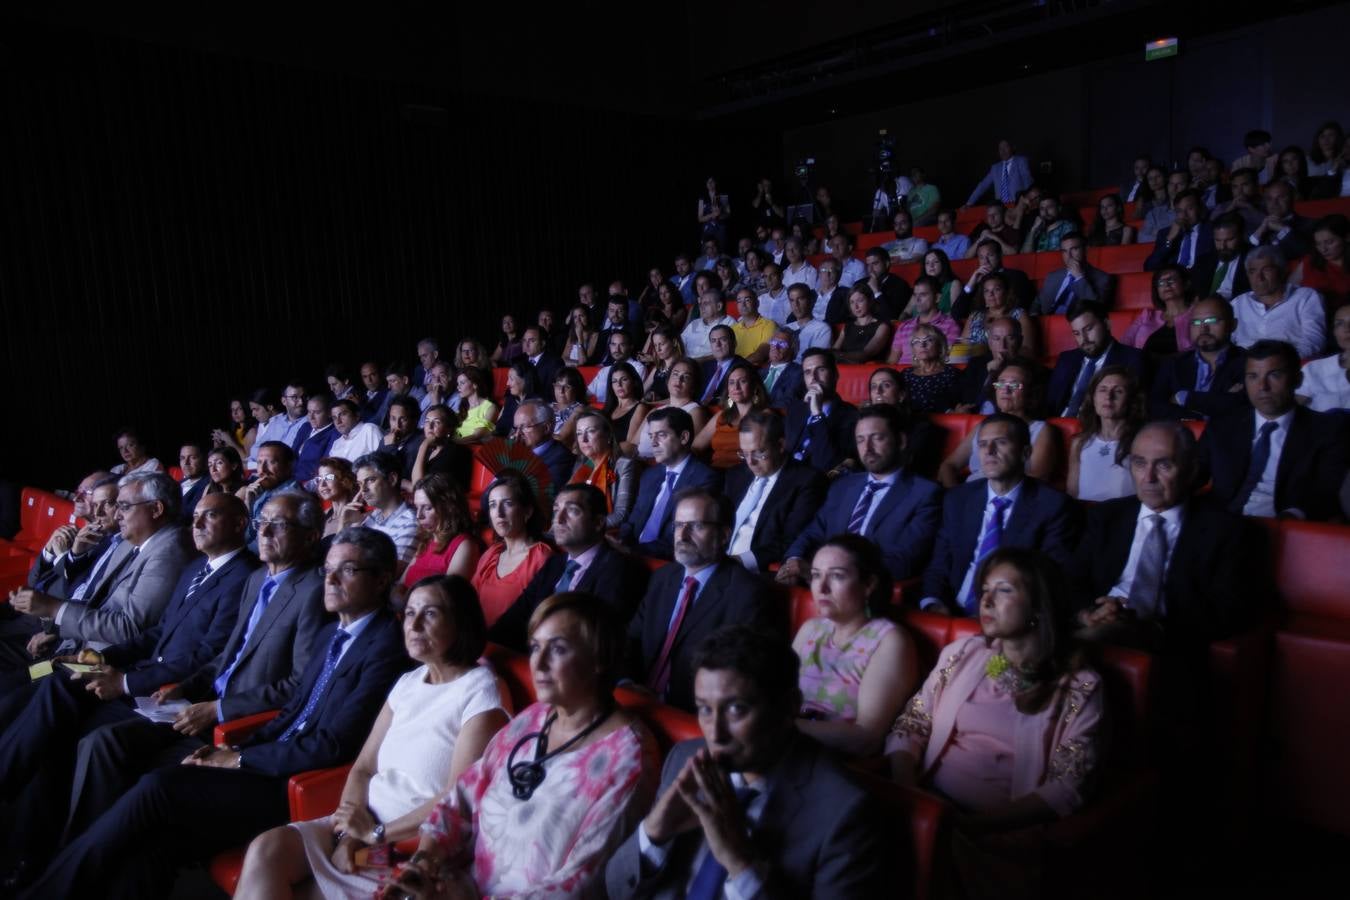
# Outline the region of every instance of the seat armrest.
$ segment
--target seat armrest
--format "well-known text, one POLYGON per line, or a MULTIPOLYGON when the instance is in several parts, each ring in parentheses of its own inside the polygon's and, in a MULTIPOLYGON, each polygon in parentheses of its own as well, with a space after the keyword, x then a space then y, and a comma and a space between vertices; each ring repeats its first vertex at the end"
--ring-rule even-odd
POLYGON ((268 722, 280 715, 280 710, 269 710, 262 712, 217 724, 214 729, 213 742, 217 745, 233 745, 241 743, 268 722))
POLYGON ((288 783, 288 796, 292 821, 305 821, 329 815, 337 809, 352 766, 349 764, 330 768, 308 771, 292 776, 288 783))

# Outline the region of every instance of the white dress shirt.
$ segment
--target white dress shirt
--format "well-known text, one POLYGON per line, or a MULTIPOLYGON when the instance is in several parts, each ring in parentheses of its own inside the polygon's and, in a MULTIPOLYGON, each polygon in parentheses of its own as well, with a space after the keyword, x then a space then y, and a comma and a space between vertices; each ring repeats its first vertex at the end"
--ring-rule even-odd
MULTIPOLYGON (((1130 551, 1124 568, 1118 581, 1110 590, 1108 595, 1123 600, 1128 600, 1132 589, 1146 540, 1153 527, 1150 518, 1156 512, 1141 503, 1130 551)), ((1183 523, 1183 507, 1179 505, 1158 513, 1163 517, 1163 526, 1167 541, 1167 550, 1163 570, 1164 579, 1168 571, 1183 523)), ((1160 591, 1158 613, 1165 613, 1165 598, 1160 591)))
POLYGON ((720 325, 733 326, 737 323, 729 316, 725 315, 710 324, 704 322, 701 317, 694 317, 688 323, 682 333, 682 338, 687 356, 691 358, 707 357, 712 355, 709 337, 711 329, 720 325))
POLYGON ((786 287, 782 287, 776 296, 768 291, 758 295, 758 310, 761 315, 772 320, 780 326, 786 325, 792 318, 790 303, 786 287))
POLYGON ((803 284, 815 291, 818 283, 818 273, 815 267, 804 261, 798 268, 794 269, 790 266, 783 269, 783 288, 796 284, 803 284))
POLYGON ((829 325, 817 319, 813 319, 803 323, 796 320, 791 321, 784 327, 798 334, 798 349, 795 359, 799 364, 808 350, 815 348, 830 348, 833 342, 833 334, 829 325))
POLYGON ((1276 481, 1282 450, 1294 417, 1293 409, 1274 420, 1268 420, 1257 411, 1253 411, 1255 425, 1252 444, 1253 450, 1259 441, 1261 428, 1267 421, 1274 421, 1278 427, 1270 434, 1270 452, 1264 469, 1243 509, 1244 515, 1252 516, 1273 517, 1278 514, 1275 504, 1276 481))
POLYGON ((737 559, 750 571, 758 572, 758 562, 751 550, 752 540, 761 511, 773 489, 782 470, 781 468, 768 476, 756 476, 748 488, 745 496, 735 512, 733 523, 741 520, 744 513, 744 522, 732 537, 729 555, 737 559), (748 510, 743 510, 744 504, 754 495, 755 485, 762 478, 765 483, 754 507, 748 510))
POLYGON ((1319 292, 1309 288, 1286 285, 1284 300, 1269 308, 1250 291, 1233 299, 1232 304, 1237 323, 1232 340, 1236 345, 1247 348, 1260 339, 1282 340, 1292 344, 1303 359, 1321 355, 1326 341, 1326 320, 1324 306, 1319 292))
POLYGON ((839 287, 849 288, 859 280, 865 280, 867 276, 865 264, 857 258, 850 257, 844 261, 840 270, 839 287))

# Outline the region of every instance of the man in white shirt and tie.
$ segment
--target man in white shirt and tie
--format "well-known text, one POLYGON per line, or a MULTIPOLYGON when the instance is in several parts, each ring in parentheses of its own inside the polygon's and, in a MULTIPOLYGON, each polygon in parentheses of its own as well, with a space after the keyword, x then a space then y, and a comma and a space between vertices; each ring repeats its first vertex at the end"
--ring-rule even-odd
POLYGON ((743 464, 728 471, 725 491, 735 507, 729 555, 751 571, 767 572, 769 564, 781 559, 790 542, 808 525, 825 498, 828 483, 818 470, 789 458, 786 452, 782 417, 770 411, 757 411, 743 418, 739 426, 740 458, 743 464))

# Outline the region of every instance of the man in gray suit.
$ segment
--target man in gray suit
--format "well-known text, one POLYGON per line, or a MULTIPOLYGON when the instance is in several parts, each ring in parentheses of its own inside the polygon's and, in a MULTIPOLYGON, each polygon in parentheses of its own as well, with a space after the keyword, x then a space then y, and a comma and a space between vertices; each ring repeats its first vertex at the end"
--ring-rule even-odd
POLYGON ((57 654, 74 653, 83 646, 98 651, 111 644, 130 640, 157 623, 187 562, 196 554, 180 522, 181 490, 173 480, 161 473, 137 472, 120 478, 116 517, 121 540, 101 572, 80 599, 60 600, 37 591, 20 591, 13 600, 14 610, 51 620, 48 631, 62 639, 57 654))
POLYGON ((1065 268, 1053 271, 1046 277, 1032 310, 1036 315, 1056 315, 1064 313, 1073 302, 1080 299, 1095 300, 1109 309, 1113 304, 1116 287, 1116 277, 1086 263, 1087 246, 1083 235, 1076 231, 1070 231, 1061 238, 1060 247, 1065 268))
POLYGON ((797 732, 794 721, 800 702, 797 657, 786 641, 742 625, 730 625, 710 635, 697 649, 695 688, 704 740, 686 741, 673 747, 664 764, 660 796, 652 810, 606 865, 606 887, 610 898, 740 897, 745 898, 869 898, 892 894, 896 873, 889 871, 886 831, 869 798, 819 744, 797 732))
POLYGON ((294 691, 310 658, 314 636, 328 620, 323 604, 323 578, 312 562, 322 528, 322 509, 315 496, 294 489, 275 493, 263 506, 256 524, 260 559, 265 564, 244 583, 238 620, 221 654, 175 687, 151 695, 161 702, 190 701, 171 724, 135 719, 113 723, 92 732, 79 741, 67 836, 75 836, 146 772, 163 765, 175 764, 210 740, 213 727, 219 722, 282 707, 294 691))

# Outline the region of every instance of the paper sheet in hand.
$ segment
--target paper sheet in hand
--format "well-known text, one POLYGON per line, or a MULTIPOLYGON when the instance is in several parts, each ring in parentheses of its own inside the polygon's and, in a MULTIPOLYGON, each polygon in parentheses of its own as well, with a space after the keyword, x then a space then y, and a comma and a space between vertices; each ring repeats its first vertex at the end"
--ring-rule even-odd
POLYGON ((153 722, 160 723, 171 723, 177 718, 178 714, 188 707, 189 703, 185 700, 172 700, 158 705, 150 697, 136 697, 135 701, 137 713, 153 722))

